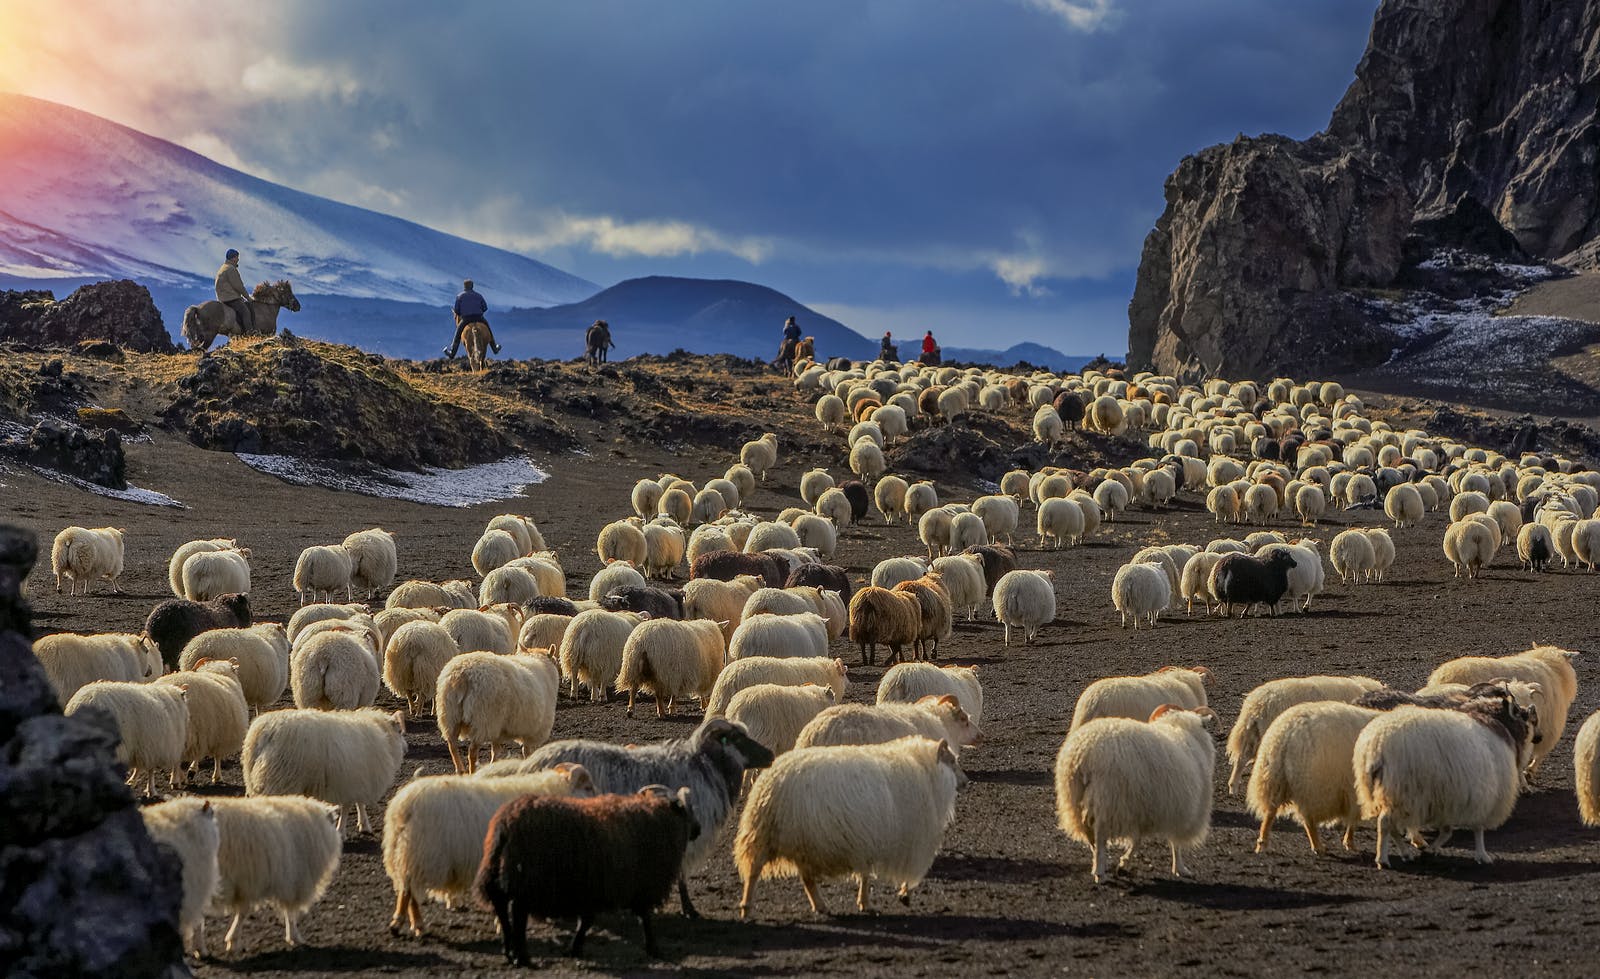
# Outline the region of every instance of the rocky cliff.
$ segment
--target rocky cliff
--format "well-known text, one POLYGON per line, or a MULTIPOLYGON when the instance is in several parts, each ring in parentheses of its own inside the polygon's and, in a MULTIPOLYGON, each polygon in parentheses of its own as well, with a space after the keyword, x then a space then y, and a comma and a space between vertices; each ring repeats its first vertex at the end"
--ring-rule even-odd
POLYGON ((1360 290, 1403 284, 1409 268, 1440 247, 1467 247, 1590 266, 1600 263, 1600 181, 1596 180, 1600 133, 1600 0, 1382 0, 1357 78, 1335 110, 1328 130, 1302 142, 1269 135, 1209 148, 1182 161, 1165 185, 1166 208, 1146 241, 1130 308, 1130 366, 1164 371, 1255 375, 1360 369, 1381 363, 1398 343, 1389 323, 1371 314, 1360 290))
POLYGON ((108 341, 118 347, 141 352, 172 352, 175 348, 147 288, 128 279, 85 284, 59 302, 49 290, 0 291, 0 340, 50 348, 70 348, 86 341, 108 341))

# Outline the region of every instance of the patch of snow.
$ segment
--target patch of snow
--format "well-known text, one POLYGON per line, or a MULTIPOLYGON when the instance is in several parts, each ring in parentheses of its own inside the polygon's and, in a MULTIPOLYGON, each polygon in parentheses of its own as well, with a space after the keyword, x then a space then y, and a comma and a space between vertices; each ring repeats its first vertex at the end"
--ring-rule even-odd
POLYGON ((403 472, 379 467, 357 473, 344 471, 323 461, 282 455, 235 453, 239 459, 255 469, 296 485, 311 486, 439 506, 459 508, 518 497, 527 486, 542 483, 549 476, 525 456, 513 456, 498 461, 456 470, 428 467, 421 473, 403 472))
POLYGON ((138 487, 131 483, 124 489, 115 489, 99 485, 55 470, 30 465, 26 467, 42 477, 58 483, 67 484, 103 497, 148 505, 179 509, 188 509, 187 505, 160 492, 138 487))

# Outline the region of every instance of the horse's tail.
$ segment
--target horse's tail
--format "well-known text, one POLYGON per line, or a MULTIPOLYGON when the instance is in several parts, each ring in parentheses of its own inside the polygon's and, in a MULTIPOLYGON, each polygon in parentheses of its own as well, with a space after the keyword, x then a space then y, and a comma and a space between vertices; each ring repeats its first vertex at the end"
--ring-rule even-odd
POLYGON ((191 305, 185 310, 182 322, 181 332, 184 339, 191 349, 198 349, 199 345, 200 326, 199 321, 200 310, 198 305, 191 305))

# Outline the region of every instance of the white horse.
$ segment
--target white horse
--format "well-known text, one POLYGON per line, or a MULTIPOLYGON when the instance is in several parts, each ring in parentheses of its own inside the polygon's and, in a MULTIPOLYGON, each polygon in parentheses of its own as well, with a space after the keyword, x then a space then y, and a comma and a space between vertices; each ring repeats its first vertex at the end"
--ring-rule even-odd
POLYGON ((262 283, 256 286, 249 302, 253 321, 253 328, 247 331, 241 329, 233 308, 219 301, 213 300, 185 309, 181 333, 191 349, 205 353, 217 336, 274 336, 277 330, 277 316, 280 309, 287 308, 292 312, 300 312, 301 306, 287 279, 274 283, 262 283))

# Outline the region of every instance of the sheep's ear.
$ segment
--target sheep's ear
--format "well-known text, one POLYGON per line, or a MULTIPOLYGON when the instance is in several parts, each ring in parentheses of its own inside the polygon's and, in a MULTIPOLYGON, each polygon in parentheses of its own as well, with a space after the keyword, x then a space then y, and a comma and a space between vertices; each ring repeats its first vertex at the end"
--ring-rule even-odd
POLYGON ((947 705, 958 708, 961 706, 958 698, 950 693, 937 697, 938 703, 943 705, 947 705))
POLYGON ((1167 713, 1172 710, 1178 709, 1175 705, 1169 704, 1163 704, 1155 709, 1149 717, 1147 721, 1153 722, 1167 713))
POLYGON ((1212 672, 1206 667, 1198 665, 1191 667, 1191 671, 1199 675, 1205 685, 1210 685, 1212 681, 1212 672))

